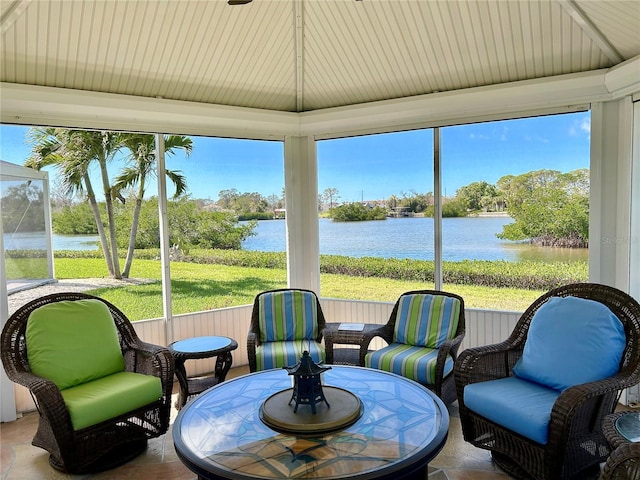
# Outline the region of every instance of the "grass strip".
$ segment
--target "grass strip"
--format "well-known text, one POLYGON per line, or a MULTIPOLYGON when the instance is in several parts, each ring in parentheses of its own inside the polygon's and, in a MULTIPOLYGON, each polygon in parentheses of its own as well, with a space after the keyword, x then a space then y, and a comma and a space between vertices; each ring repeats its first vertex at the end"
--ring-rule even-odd
MULTIPOLYGON (((183 262, 171 262, 173 314, 180 314, 221 308, 252 303, 256 294, 262 291, 286 286, 286 269, 280 268, 250 267, 202 264, 183 262)), ((152 283, 129 285, 118 288, 99 288, 89 292, 113 302, 132 320, 158 318, 163 316, 162 307, 161 272, 159 260, 136 260, 132 267, 131 278, 151 279, 152 283)), ((402 292, 415 289, 432 288, 434 283, 372 277, 358 277, 322 273, 321 278, 321 297, 394 302, 402 292)), ((522 311, 544 291, 538 290, 468 285, 445 284, 443 289, 464 296, 466 307, 496 310, 522 311)), ((55 258, 56 279, 89 278, 109 278, 104 260, 100 258, 55 258)))

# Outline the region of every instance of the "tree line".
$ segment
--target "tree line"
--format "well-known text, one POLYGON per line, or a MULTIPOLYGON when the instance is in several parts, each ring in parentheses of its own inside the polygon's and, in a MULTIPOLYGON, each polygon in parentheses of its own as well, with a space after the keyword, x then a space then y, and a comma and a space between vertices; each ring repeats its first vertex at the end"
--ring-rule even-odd
MULTIPOLYGON (((504 226, 498 238, 515 241, 526 241, 545 246, 575 247, 580 248, 588 247, 589 209, 589 169, 580 169, 565 173, 554 170, 537 170, 518 175, 508 175, 501 177, 495 185, 482 181, 473 182, 458 189, 453 197, 442 198, 442 217, 460 217, 476 215, 482 212, 504 212, 515 221, 504 226)), ((393 195, 383 202, 358 202, 338 204, 339 192, 335 189, 326 189, 320 197, 326 202, 329 197, 337 205, 329 208, 328 215, 336 221, 381 220, 394 213, 400 212, 430 217, 434 217, 434 196, 431 191, 423 194, 413 191, 408 194, 393 195)))

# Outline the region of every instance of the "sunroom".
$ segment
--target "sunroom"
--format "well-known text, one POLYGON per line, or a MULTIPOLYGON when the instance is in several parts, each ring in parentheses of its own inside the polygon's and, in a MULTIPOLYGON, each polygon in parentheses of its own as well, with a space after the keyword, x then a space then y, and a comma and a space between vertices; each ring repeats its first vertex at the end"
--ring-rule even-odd
MULTIPOLYGON (((638 3, 630 1, 600 2, 573 1, 479 2, 256 0, 246 5, 196 1, 38 2, 19 0, 2 4, 1 122, 7 125, 48 126, 279 141, 283 143, 288 285, 320 292, 317 141, 428 128, 436 132, 447 126, 583 111, 591 112, 589 280, 614 286, 640 299, 640 243, 640 43, 638 3)), ((251 305, 174 316, 168 301, 164 318, 135 322, 143 340, 163 345, 195 334, 226 335, 239 340, 233 364, 247 364, 245 340, 251 305)), ((500 341, 508 335, 519 315, 515 312, 468 309, 465 348, 500 341)), ((322 298, 327 318, 364 323, 386 323, 392 304, 322 298)), ((3 392, 2 420, 33 407, 27 392, 16 387, 15 400, 3 392)), ((438 147, 431 152, 435 169, 440 168, 438 147)), ((164 290, 170 300, 171 284, 164 282, 164 290)), ((628 401, 637 401, 637 392, 629 392, 628 401)), ((434 288, 441 288, 442 278, 436 277, 434 288)), ((435 236, 436 252, 443 238, 435 236)), ((212 368, 203 362, 202 372, 212 368)))

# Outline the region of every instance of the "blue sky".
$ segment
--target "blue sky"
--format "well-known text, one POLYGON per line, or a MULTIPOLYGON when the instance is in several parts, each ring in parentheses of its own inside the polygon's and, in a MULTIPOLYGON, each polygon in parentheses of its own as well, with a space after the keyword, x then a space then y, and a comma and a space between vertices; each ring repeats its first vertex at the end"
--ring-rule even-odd
MULTIPOLYGON (((502 176, 546 168, 564 172, 589 167, 590 113, 578 113, 441 128, 443 193, 451 197, 460 187, 475 181, 494 183, 502 176)), ((319 192, 327 188, 336 188, 341 201, 385 199, 394 194, 433 191, 433 130, 423 130, 323 141, 318 142, 319 192)), ((192 137, 194 143, 193 154, 187 159, 181 154, 167 158, 167 168, 179 170, 185 175, 192 197, 216 200, 221 190, 235 188, 240 192, 258 192, 265 196, 280 195, 283 187, 283 143, 199 137, 192 137)), ((21 165, 29 155, 30 148, 25 141, 26 127, 1 125, 0 130, 0 159, 21 165)), ((117 160, 109 169, 112 176, 122 163, 117 160)), ((155 194, 155 189, 150 189, 148 194, 155 194)))

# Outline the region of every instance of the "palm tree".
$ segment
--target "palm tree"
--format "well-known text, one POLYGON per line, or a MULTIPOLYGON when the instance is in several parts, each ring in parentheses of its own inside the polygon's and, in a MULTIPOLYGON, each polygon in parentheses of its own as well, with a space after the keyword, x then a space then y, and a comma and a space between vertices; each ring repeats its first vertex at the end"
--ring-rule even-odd
MULTIPOLYGON (((145 134, 120 134, 119 144, 131 151, 127 158, 129 166, 124 168, 116 179, 113 188, 113 195, 119 195, 125 188, 138 186, 135 195, 135 203, 128 247, 123 276, 128 278, 133 257, 140 212, 146 189, 146 183, 149 178, 156 177, 157 173, 155 158, 155 139, 153 135, 145 134)), ((172 154, 179 149, 185 151, 187 158, 192 150, 192 141, 189 137, 176 135, 167 135, 165 139, 165 154, 172 154)), ((186 178, 178 171, 166 170, 166 175, 173 183, 176 189, 173 197, 177 198, 186 191, 186 178)))
POLYGON ((120 148, 117 142, 117 134, 113 132, 76 130, 48 127, 36 127, 29 130, 29 140, 32 145, 31 156, 24 165, 38 170, 51 165, 56 167, 60 170, 63 188, 67 194, 79 193, 85 195, 91 206, 104 255, 110 275, 114 278, 121 278, 117 253, 116 234, 111 189, 107 171, 107 164, 120 148), (99 165, 105 198, 107 214, 107 224, 110 238, 107 238, 89 172, 89 166, 96 161, 99 165))

